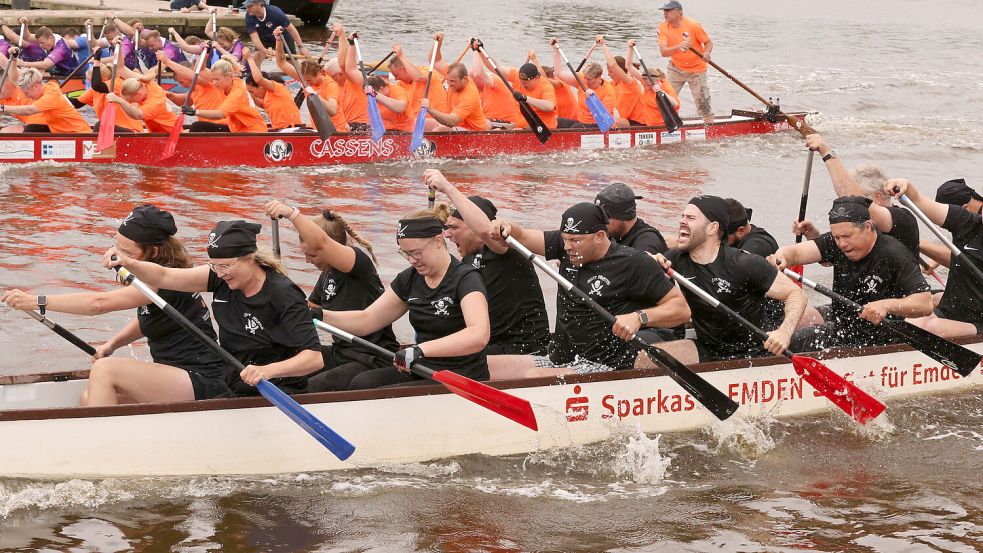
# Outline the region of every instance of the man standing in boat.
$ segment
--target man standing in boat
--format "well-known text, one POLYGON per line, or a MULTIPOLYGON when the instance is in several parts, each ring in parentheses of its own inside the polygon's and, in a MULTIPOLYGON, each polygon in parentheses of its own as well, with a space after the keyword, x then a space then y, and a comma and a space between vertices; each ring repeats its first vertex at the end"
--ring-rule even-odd
POLYGON ((727 230, 730 218, 726 201, 718 196, 703 195, 692 198, 681 215, 677 247, 655 257, 665 269, 670 267, 760 328, 764 326, 767 300, 771 298, 784 303, 784 319, 778 328, 769 332, 765 343, 743 325, 736 325, 727 314, 711 306, 687 289, 682 292, 691 308, 696 340, 686 339, 663 343, 658 346, 684 363, 690 363, 764 356, 770 353, 777 355, 787 349, 796 326, 806 307, 807 298, 804 292, 761 257, 727 245, 727 230))
POLYGON ((290 22, 289 18, 280 8, 267 4, 266 0, 245 0, 242 5, 246 12, 245 19, 245 28, 256 49, 254 57, 257 64, 261 64, 266 57, 273 57, 275 43, 274 30, 282 27, 289 33, 285 39, 292 52, 296 54, 299 46, 299 54, 306 56, 310 55, 303 46, 303 42, 296 27, 290 22))
POLYGON ((830 316, 825 323, 797 330, 793 338, 792 351, 817 351, 831 347, 883 345, 896 342, 898 337, 877 327, 887 316, 911 318, 929 315, 933 308, 931 294, 915 260, 901 242, 880 232, 871 219, 869 208, 871 199, 860 196, 843 196, 834 200, 829 216, 830 231, 813 240, 780 248, 770 259, 782 270, 787 266, 830 262, 834 268, 832 290, 865 307, 858 315, 848 306, 834 302, 831 306, 830 316))
POLYGON ((683 84, 689 84, 698 112, 706 124, 713 124, 714 118, 710 103, 710 93, 707 80, 707 64, 705 60, 709 60, 714 44, 699 22, 684 16, 681 3, 675 0, 670 0, 659 9, 663 12, 665 21, 658 26, 660 52, 663 57, 670 57, 667 74, 669 85, 679 93, 683 84))

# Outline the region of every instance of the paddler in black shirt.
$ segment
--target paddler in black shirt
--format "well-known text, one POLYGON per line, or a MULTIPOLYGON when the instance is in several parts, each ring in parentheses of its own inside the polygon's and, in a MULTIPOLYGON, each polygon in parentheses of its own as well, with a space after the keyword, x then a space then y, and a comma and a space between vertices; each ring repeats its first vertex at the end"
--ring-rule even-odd
MULTIPOLYGON (((303 292, 285 275, 282 263, 269 250, 258 250, 256 238, 262 227, 258 224, 236 220, 219 222, 208 236, 207 251, 210 263, 191 268, 171 268, 133 259, 115 247, 108 249, 103 260, 105 267, 124 266, 148 285, 189 292, 211 292, 213 313, 219 329, 219 340, 222 346, 246 366, 239 374, 228 375, 229 388, 237 395, 256 395, 255 384, 261 379, 267 379, 289 393, 303 392, 306 386, 306 376, 323 367, 320 345, 303 292)), ((191 336, 185 336, 187 343, 195 342, 191 336)))
MULTIPOLYGON (((108 341, 97 347, 87 386, 81 397, 81 406, 117 405, 121 396, 131 402, 147 403, 208 399, 228 392, 223 361, 203 343, 188 339, 185 331, 136 288, 128 286, 111 291, 35 296, 16 290, 6 291, 0 299, 15 309, 50 311, 86 315, 94 315, 134 308, 137 316, 108 341), (114 351, 146 336, 153 363, 128 357, 110 357, 114 351)), ((120 224, 115 239, 115 249, 132 258, 169 267, 184 268, 192 266, 182 243, 175 238, 177 228, 170 213, 148 204, 136 207, 120 224)), ((159 289, 159 295, 210 337, 215 338, 210 314, 200 294, 159 289)))
POLYGON ((833 264, 834 272, 832 290, 864 306, 859 315, 850 308, 835 302, 831 305, 830 316, 824 324, 798 330, 793 337, 792 351, 817 351, 832 347, 882 345, 897 342, 897 335, 877 327, 887 316, 920 317, 932 313, 932 300, 929 289, 911 253, 897 240, 880 232, 872 222, 869 210, 871 199, 860 196, 845 196, 835 199, 829 213, 830 231, 813 240, 781 248, 771 259, 780 267, 824 262, 833 264))
POLYGON ((727 244, 733 248, 746 251, 766 258, 776 252, 779 246, 774 237, 760 226, 751 224, 752 209, 744 207, 737 199, 727 198, 729 221, 727 229, 727 244))
POLYGON ((787 348, 794 330, 806 307, 807 299, 805 293, 761 256, 730 247, 726 244, 729 219, 728 203, 720 197, 704 195, 692 198, 682 212, 677 247, 655 257, 666 268, 671 267, 681 276, 688 279, 759 328, 764 326, 766 301, 770 298, 783 302, 785 316, 778 328, 768 332, 768 339, 764 342, 746 328, 684 288, 683 293, 691 309, 696 338, 663 343, 658 346, 684 363, 690 363, 764 356, 770 353, 778 355, 787 348))
MULTIPOLYGON (((294 224, 299 236, 299 247, 307 262, 322 271, 308 299, 313 319, 321 319, 323 310, 344 311, 364 309, 381 296, 385 289, 374 264, 375 258, 371 244, 361 238, 351 226, 336 212, 326 209, 319 214, 310 218, 302 216, 299 209, 274 200, 265 205, 267 216, 287 219, 294 224), (349 237, 360 245, 362 249, 347 245, 349 237)), ((329 345, 322 345, 323 371, 309 378, 307 392, 346 390, 354 376, 365 370, 387 367, 391 364, 377 356, 367 347, 339 340, 329 345)), ((380 330, 362 338, 389 350, 397 349, 398 345, 391 326, 387 325, 380 330)))
POLYGON ((446 204, 439 204, 435 210, 422 210, 408 214, 397 223, 396 238, 400 253, 411 265, 399 273, 382 296, 363 311, 323 311, 323 321, 357 335, 371 334, 399 319, 408 311, 410 323, 415 332, 415 344, 399 350, 391 367, 360 372, 352 381, 348 389, 364 389, 396 384, 423 382, 422 378, 408 372, 415 362, 424 360, 426 366, 435 370, 450 370, 475 380, 487 380, 489 376, 485 352, 490 333, 487 301, 481 275, 474 267, 460 262, 448 252, 443 235, 443 226, 448 214, 446 204))
POLYGON ((424 171, 424 180, 427 186, 446 195, 454 206, 446 222, 444 236, 454 242, 462 258, 461 262, 479 270, 487 290, 491 335, 486 351, 489 356, 489 371, 495 375, 495 355, 545 354, 550 339, 549 322, 542 290, 535 267, 518 252, 495 240, 490 233, 490 222, 496 217, 497 209, 491 201, 476 195, 466 197, 435 168, 424 171))
POLYGON ((667 250, 666 241, 658 230, 637 217, 637 207, 636 200, 644 197, 635 195, 632 189, 623 183, 613 183, 596 195, 595 203, 603 208, 609 218, 607 229, 608 234, 614 241, 623 246, 627 246, 650 254, 663 253, 667 250))
POLYGON ((648 254, 613 242, 607 233, 608 217, 600 206, 590 203, 577 203, 562 214, 560 231, 527 230, 510 221, 493 221, 491 228, 506 236, 512 236, 535 254, 559 261, 559 273, 617 318, 613 326, 596 314, 589 306, 557 290, 557 319, 554 337, 547 356, 511 356, 503 361, 496 378, 548 376, 572 373, 586 373, 654 366, 646 355, 638 355, 637 345, 630 341, 644 326, 673 327, 689 320, 689 310, 680 292, 648 254))
MULTIPOLYGON (((924 317, 911 319, 912 323, 946 338, 979 334, 983 333, 983 282, 979 282, 972 272, 959 262, 953 263, 950 250, 946 246, 936 245, 933 249, 925 248, 926 254, 950 269, 946 287, 933 313, 924 317)), ((898 188, 898 195, 904 194, 936 224, 951 232, 953 243, 979 267, 983 267, 983 221, 980 214, 966 207, 973 200, 972 196, 957 199, 951 203, 942 203, 934 201, 923 195, 906 179, 893 179, 886 182, 884 187, 885 193, 894 193, 894 189, 898 188), (958 204, 963 198, 967 201, 958 204)))

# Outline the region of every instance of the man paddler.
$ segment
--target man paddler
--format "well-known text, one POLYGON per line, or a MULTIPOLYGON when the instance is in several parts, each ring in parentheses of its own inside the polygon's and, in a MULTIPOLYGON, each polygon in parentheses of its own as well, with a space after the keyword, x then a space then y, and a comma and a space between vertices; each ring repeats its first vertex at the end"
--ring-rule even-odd
MULTIPOLYGON (((428 121, 427 131, 484 131, 490 129, 490 124, 482 109, 479 90, 469 75, 466 66, 458 62, 450 64, 442 63, 438 60, 435 64, 435 70, 441 71, 444 75, 447 86, 447 112, 443 111, 432 105, 428 97, 421 99, 421 106, 427 109, 434 122, 428 121)), ((439 48, 442 43, 443 33, 435 33, 439 57, 439 48)))
MULTIPOLYGON (((406 92, 408 97, 408 107, 407 114, 411 121, 415 121, 420 110, 426 84, 429 68, 422 69, 417 67, 408 57, 399 43, 392 45, 393 58, 389 62, 389 73, 406 92)), ((447 107, 447 95, 444 85, 443 74, 434 70, 431 81, 431 85, 427 93, 431 108, 445 112, 449 111, 447 107)), ((436 126, 435 122, 430 126, 436 126)))
POLYGON ((609 217, 607 228, 608 235, 620 245, 634 248, 650 254, 663 253, 668 249, 665 239, 659 231, 638 217, 636 200, 644 197, 636 195, 630 187, 623 183, 613 183, 596 195, 595 204, 601 206, 609 217))
MULTIPOLYGON (((512 121, 517 128, 528 128, 528 122, 521 115, 516 108, 517 102, 522 101, 527 103, 540 118, 548 129, 557 129, 556 93, 553 87, 540 73, 536 65, 530 61, 517 68, 498 64, 499 69, 508 81, 515 93, 509 95, 507 100, 515 111, 512 121)), ((497 74, 490 74, 495 86, 508 90, 497 74)), ((486 68, 491 72, 492 68, 489 60, 479 51, 477 52, 486 68)), ((535 53, 530 51, 527 55, 530 59, 534 57, 535 53)))
POLYGON ((671 0, 660 8, 664 15, 664 21, 658 27, 660 52, 663 57, 671 57, 667 72, 669 84, 678 92, 684 84, 689 84, 698 113, 707 125, 713 123, 714 117, 710 103, 710 92, 707 80, 707 64, 705 60, 709 60, 714 44, 699 22, 684 16, 681 3, 676 0, 671 0))
POLYGON ((579 107, 577 121, 560 119, 559 124, 560 128, 576 127, 583 128, 597 127, 596 122, 587 105, 586 100, 589 95, 596 95, 604 106, 612 116, 617 117, 616 106, 616 92, 611 83, 603 79, 603 70, 600 64, 593 62, 588 63, 582 72, 578 74, 587 91, 581 89, 576 78, 566 67, 562 62, 559 52, 559 41, 555 37, 550 39, 550 43, 553 49, 553 59, 555 75, 562 81, 576 89, 579 107))
POLYGON ((44 83, 42 73, 36 68, 28 68, 18 72, 17 85, 23 93, 32 102, 25 105, 14 105, 0 104, 0 115, 7 114, 15 116, 28 116, 38 114, 42 116, 51 133, 91 133, 92 129, 62 92, 56 80, 44 83))

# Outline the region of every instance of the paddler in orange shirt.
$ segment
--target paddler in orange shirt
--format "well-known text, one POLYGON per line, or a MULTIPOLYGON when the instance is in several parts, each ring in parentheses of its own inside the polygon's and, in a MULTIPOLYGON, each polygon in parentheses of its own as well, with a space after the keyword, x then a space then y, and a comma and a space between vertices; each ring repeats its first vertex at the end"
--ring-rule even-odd
POLYGON ((397 83, 385 80, 378 76, 373 75, 368 78, 368 87, 365 92, 375 95, 379 108, 380 114, 387 132, 394 131, 413 132, 413 122, 408 115, 408 96, 405 90, 397 83))
MULTIPOLYGON (((0 103, 9 106, 27 105, 33 103, 16 84, 18 73, 16 63, 10 65, 10 71, 0 93, 0 103)), ((0 129, 0 133, 45 132, 51 131, 46 124, 43 114, 36 113, 31 115, 19 115, 9 114, 21 121, 23 125, 10 125, 0 129)), ((0 52, 0 75, 2 75, 2 68, 6 67, 9 59, 0 52)), ((11 47, 8 53, 13 57, 19 54, 17 47, 11 47)))
POLYGON ((447 66, 445 77, 448 88, 448 104, 449 112, 444 112, 431 107, 428 99, 424 98, 421 102, 422 106, 427 108, 437 125, 427 131, 482 131, 489 130, 490 126, 483 112, 478 89, 468 74, 467 68, 462 63, 454 63, 447 66))
MULTIPOLYGON (((414 122, 418 114, 426 85, 427 75, 429 68, 419 68, 410 61, 403 50, 401 44, 392 44, 392 50, 394 54, 389 64, 389 73, 407 93, 409 105, 407 116, 414 122)), ((440 111, 448 111, 447 104, 447 95, 444 85, 444 80, 441 74, 435 70, 427 96, 430 102, 431 107, 440 111)))
POLYGON ((341 107, 352 133, 366 134, 371 132, 368 111, 368 103, 362 82, 360 69, 356 61, 353 45, 353 35, 346 35, 344 28, 340 23, 335 23, 333 29, 337 36, 342 37, 339 41, 338 62, 341 72, 341 78, 338 82, 341 86, 341 93, 340 97, 341 107))
MULTIPOLYGON (((530 61, 517 68, 498 64, 499 68, 519 97, 511 97, 511 105, 516 106, 517 118, 515 125, 519 128, 528 128, 528 123, 518 110, 518 100, 526 101, 549 129, 557 129, 557 107, 554 88, 548 80, 540 74, 539 69, 536 64, 530 61)), ((487 68, 491 71, 491 63, 482 55, 482 60, 487 68)), ((494 78, 499 87, 505 88, 498 76, 494 74, 494 78)), ((535 58, 535 52, 531 50, 527 54, 527 58, 531 60, 535 58)))
POLYGON ((553 87, 556 104, 556 114, 557 118, 576 119, 578 113, 577 98, 573 88, 557 78, 553 67, 541 65, 534 51, 530 51, 529 54, 530 63, 534 64, 542 78, 553 87))
POLYGON ((143 122, 149 132, 158 133, 170 133, 178 117, 167 108, 166 97, 163 90, 152 78, 154 70, 150 72, 151 79, 147 81, 131 77, 126 79, 122 84, 119 93, 108 93, 105 101, 117 104, 130 118, 143 122))
POLYGON ((678 95, 666 79, 666 75, 658 68, 648 68, 648 76, 635 68, 632 62, 636 41, 633 39, 628 41, 628 51, 626 57, 626 65, 630 74, 640 83, 642 90, 641 104, 643 109, 641 122, 647 126, 664 126, 665 122, 658 104, 656 93, 661 90, 666 94, 673 107, 677 112, 680 106, 678 95))
POLYGON ((516 101, 512 96, 507 87, 498 76, 491 72, 490 66, 477 49, 477 41, 473 40, 471 46, 473 53, 473 62, 469 74, 479 91, 482 110, 492 127, 498 129, 510 129, 516 127, 520 121, 524 121, 516 101))
POLYGON ((671 58, 667 73, 669 85, 678 92, 684 84, 689 84, 699 114, 707 124, 713 123, 714 118, 710 104, 710 93, 707 81, 707 63, 703 60, 710 59, 713 43, 699 22, 684 16, 681 3, 675 0, 671 0, 660 8, 664 14, 664 22, 659 25, 658 32, 661 56, 671 58), (689 50, 701 53, 702 57, 689 50))
MULTIPOLYGON (((191 94, 191 105, 199 110, 214 110, 219 108, 225 99, 225 94, 204 78, 199 78, 191 94)), ((189 88, 195 72, 190 68, 186 67, 171 60, 161 52, 157 52, 157 60, 173 71, 175 79, 182 87, 189 88)), ((190 125, 190 132, 228 132, 228 119, 224 117, 215 119, 208 119, 199 115, 198 120, 190 125)), ((165 96, 178 106, 183 106, 187 93, 177 93, 166 91, 165 96)))
POLYGON ((27 68, 19 71, 17 85, 32 103, 25 105, 12 105, 0 104, 0 115, 7 114, 15 116, 28 116, 36 114, 41 114, 51 133, 91 133, 92 129, 62 92, 57 81, 43 82, 43 77, 40 71, 34 68, 27 68))
POLYGON ((603 52, 611 81, 616 93, 616 105, 620 116, 616 121, 616 126, 620 127, 633 126, 642 126, 644 117, 644 107, 642 103, 642 89, 638 81, 628 73, 626 58, 612 55, 602 35, 597 35, 595 40, 603 52))
POLYGON ((562 81, 576 89, 578 98, 578 115, 575 121, 563 119, 559 119, 559 128, 566 128, 570 127, 585 128, 598 127, 586 103, 587 94, 595 94, 611 115, 617 118, 616 107, 616 92, 611 83, 603 79, 603 70, 599 63, 593 62, 588 63, 579 75, 587 89, 586 93, 580 88, 576 78, 563 64, 559 54, 559 40, 551 37, 550 43, 553 48, 555 74, 562 81))
POLYGON ((294 101, 293 95, 282 81, 272 78, 261 70, 252 55, 249 48, 243 48, 243 59, 247 62, 250 69, 246 82, 246 88, 256 104, 264 109, 269 116, 271 129, 278 132, 283 131, 292 131, 302 127, 300 111, 294 101))
MULTIPOLYGON (((317 63, 310 60, 304 60, 300 62, 300 69, 309 88, 308 93, 318 95, 322 101, 336 131, 340 133, 349 132, 349 127, 344 114, 341 109, 339 80, 341 80, 341 72, 336 58, 331 58, 323 68, 317 63)), ((293 79, 300 81, 294 64, 286 58, 281 29, 274 29, 276 61, 278 68, 293 79)))
MULTIPOLYGON (((243 80, 237 76, 238 66, 227 57, 223 57, 208 69, 202 69, 200 74, 199 79, 211 80, 213 85, 226 95, 225 99, 217 109, 200 110, 200 116, 211 119, 228 118, 228 132, 239 133, 264 133, 268 132, 267 126, 259 111, 252 103, 243 80)), ((193 116, 199 113, 197 109, 190 106, 182 106, 182 112, 186 115, 193 116)))

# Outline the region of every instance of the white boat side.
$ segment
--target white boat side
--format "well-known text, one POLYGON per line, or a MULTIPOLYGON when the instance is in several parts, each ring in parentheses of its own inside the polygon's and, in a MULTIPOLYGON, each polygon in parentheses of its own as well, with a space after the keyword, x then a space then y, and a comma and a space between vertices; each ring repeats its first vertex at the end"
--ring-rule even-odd
MULTIPOLYGON (((635 424, 647 434, 693 429, 717 420, 658 370, 635 370, 553 379, 513 380, 493 384, 532 402, 541 430, 534 432, 442 389, 432 386, 300 395, 295 398, 358 448, 351 459, 341 462, 261 397, 160 404, 89 408, 69 407, 86 381, 77 378, 61 381, 0 384, 0 477, 50 479, 151 476, 272 474, 335 470, 397 463, 420 462, 469 454, 509 455, 606 440, 620 423, 635 424)), ((824 363, 882 400, 908 395, 983 388, 981 369, 965 378, 906 345, 824 352, 824 363)), ((708 381, 742 404, 736 417, 769 411, 776 418, 836 410, 796 374, 790 362, 780 357, 693 366, 708 381)), ((960 341, 975 351, 983 351, 983 336, 960 341)))

